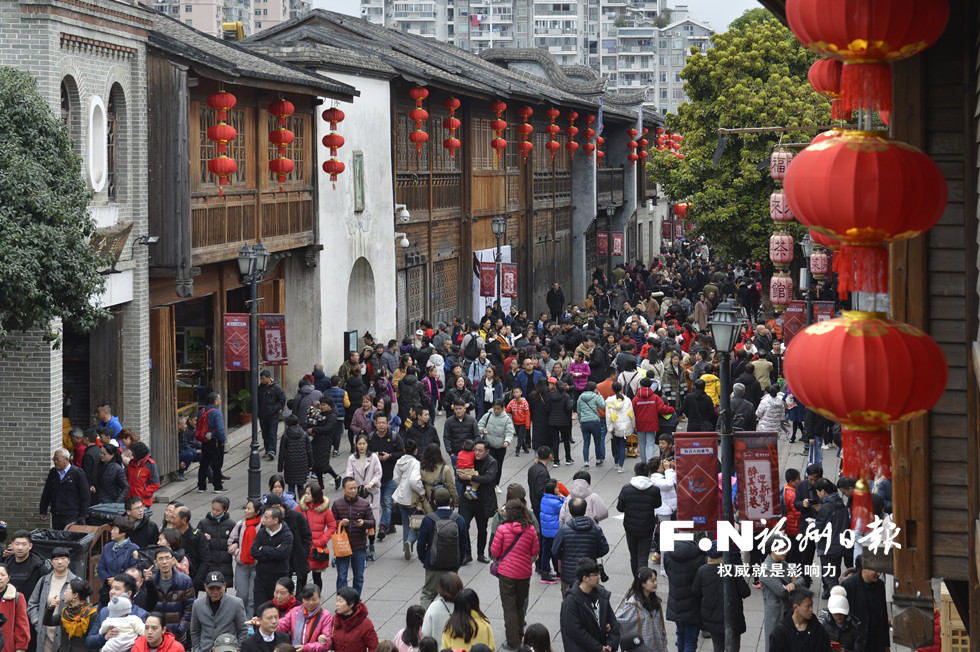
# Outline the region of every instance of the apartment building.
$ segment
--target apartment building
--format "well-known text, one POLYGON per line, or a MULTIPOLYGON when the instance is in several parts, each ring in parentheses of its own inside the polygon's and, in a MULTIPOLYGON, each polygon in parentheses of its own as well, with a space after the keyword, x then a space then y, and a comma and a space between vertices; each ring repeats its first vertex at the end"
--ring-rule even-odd
POLYGON ((241 22, 246 36, 308 13, 312 8, 310 0, 153 0, 152 5, 156 10, 210 35, 220 37, 222 33, 222 23, 234 23, 241 22))
POLYGON ((361 0, 361 16, 370 22, 412 34, 447 42, 477 54, 491 48, 539 48, 548 52, 559 65, 586 65, 608 79, 608 89, 633 93, 644 91, 644 106, 663 114, 674 111, 686 99, 680 75, 693 46, 703 53, 711 46, 710 37, 714 32, 708 24, 691 17, 687 4, 668 7, 667 0, 361 0))

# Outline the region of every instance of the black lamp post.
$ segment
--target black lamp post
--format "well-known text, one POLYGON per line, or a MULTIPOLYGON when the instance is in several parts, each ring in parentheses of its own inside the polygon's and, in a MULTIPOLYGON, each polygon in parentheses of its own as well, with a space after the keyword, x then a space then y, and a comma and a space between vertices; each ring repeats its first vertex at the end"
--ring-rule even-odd
MULTIPOLYGON (((609 202, 605 209, 607 217, 607 269, 606 280, 607 290, 612 284, 611 278, 612 268, 612 255, 613 225, 612 221, 616 211, 615 205, 609 202)), ((610 302, 610 310, 614 309, 610 302)))
POLYGON ((813 324, 813 305, 812 301, 813 289, 813 277, 810 268, 810 260, 814 251, 814 244, 808 231, 800 241, 800 245, 806 262, 806 273, 807 283, 805 295, 806 309, 806 326, 813 324))
POLYGON ((253 247, 244 244, 237 257, 239 269, 243 284, 250 286, 249 315, 249 354, 250 358, 249 379, 252 406, 251 439, 248 473, 248 500, 259 500, 261 495, 261 474, 259 448, 258 397, 259 357, 258 350, 258 305, 257 286, 266 271, 270 253, 262 243, 258 243, 253 247))
MULTIPOLYGON (((722 512, 724 522, 732 523, 734 515, 731 488, 735 460, 731 413, 731 355, 734 349, 740 328, 740 312, 732 299, 726 299, 715 310, 709 323, 716 348, 721 355, 720 374, 720 414, 722 427, 719 432, 722 475, 722 512)), ((723 577, 724 618, 725 626, 725 652, 734 652, 734 634, 733 627, 735 594, 733 576, 723 577)), ((724 561, 732 569, 735 563, 735 551, 724 552, 724 561)))
POLYGON ((506 219, 499 215, 492 218, 491 223, 491 228, 493 233, 496 238, 495 270, 496 280, 496 300, 498 305, 503 313, 501 294, 501 265, 502 261, 501 244, 502 238, 505 234, 506 230, 506 219))

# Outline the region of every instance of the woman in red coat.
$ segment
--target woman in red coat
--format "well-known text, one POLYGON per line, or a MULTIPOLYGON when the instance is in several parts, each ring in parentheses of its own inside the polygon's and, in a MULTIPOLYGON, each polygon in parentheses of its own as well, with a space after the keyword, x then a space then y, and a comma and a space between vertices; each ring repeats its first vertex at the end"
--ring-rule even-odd
POLYGON ((1 652, 25 652, 30 644, 31 628, 27 613, 27 599, 23 594, 19 593, 14 585, 9 584, 10 576, 6 565, 0 563, 0 614, 6 618, 6 622, 0 628, 3 638, 3 647, 1 652))
POLYGON ((372 621, 367 617, 368 611, 365 605, 360 601, 359 594, 352 587, 343 587, 337 592, 336 603, 337 610, 333 620, 333 632, 332 643, 334 652, 374 652, 379 644, 379 640, 372 621))
POLYGON ((322 487, 314 483, 307 485, 304 494, 295 509, 306 517, 312 534, 312 543, 310 552, 309 563, 314 583, 317 587, 322 589, 322 570, 329 566, 329 559, 318 560, 313 558, 317 548, 328 550, 330 538, 336 532, 336 520, 331 510, 329 500, 324 497, 322 487))
POLYGON ((504 620, 507 646, 514 649, 519 648, 524 636, 526 608, 533 565, 533 558, 539 553, 539 539, 524 504, 515 499, 507 502, 504 509, 505 522, 496 529, 491 546, 491 556, 499 562, 498 573, 499 590, 504 613, 504 620))

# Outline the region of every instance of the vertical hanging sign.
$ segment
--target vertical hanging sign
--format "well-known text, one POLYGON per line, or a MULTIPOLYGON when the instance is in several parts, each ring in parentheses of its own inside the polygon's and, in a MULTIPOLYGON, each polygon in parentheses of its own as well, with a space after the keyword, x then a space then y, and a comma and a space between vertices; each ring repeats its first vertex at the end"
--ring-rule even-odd
POLYGON ((288 360, 286 344, 286 335, 285 318, 283 314, 261 314, 259 320, 259 336, 262 348, 262 358, 264 366, 284 366, 288 364, 288 360))
POLYGON ((223 321, 224 347, 225 359, 224 370, 229 371, 246 371, 250 369, 249 354, 249 315, 245 313, 225 313, 223 321))
POLYGON ((517 298, 517 263, 501 263, 501 295, 505 298, 517 298))
POLYGON ((493 262, 479 262, 480 272, 480 296, 485 297, 491 297, 495 296, 496 273, 495 267, 497 265, 493 262))
POLYGON ((624 234, 621 232, 612 232, 612 256, 624 256, 624 234))
POLYGON ((597 234, 597 255, 602 256, 606 256, 608 253, 608 232, 603 231, 599 231, 597 234))
POLYGON ((779 495, 779 464, 776 432, 739 432, 735 444, 735 454, 739 508, 739 517, 751 520, 765 520, 782 516, 779 495))
POLYGON ((717 450, 717 433, 677 433, 675 443, 676 467, 677 520, 693 521, 697 530, 713 531, 720 516, 719 465, 717 450))

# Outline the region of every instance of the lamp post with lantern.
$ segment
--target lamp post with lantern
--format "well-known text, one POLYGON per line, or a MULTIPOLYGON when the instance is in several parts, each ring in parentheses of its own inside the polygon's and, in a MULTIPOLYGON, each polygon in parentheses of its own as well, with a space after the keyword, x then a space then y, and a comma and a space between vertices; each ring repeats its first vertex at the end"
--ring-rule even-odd
POLYGON ((506 219, 499 215, 492 218, 491 223, 491 229, 496 239, 495 269, 496 283, 496 302, 502 314, 503 312, 501 293, 501 266, 502 260, 501 245, 502 239, 506 231, 506 219))
MULTIPOLYGON (((716 348, 721 356, 719 375, 720 383, 720 424, 719 436, 722 478, 722 517, 725 522, 733 524, 734 516, 732 494, 731 490, 732 478, 735 474, 735 452, 731 410, 731 356, 734 349, 740 328, 740 312, 732 299, 726 299, 715 310, 709 323, 716 348)), ((734 632, 733 628, 735 591, 733 576, 723 577, 723 596, 726 652, 734 652, 734 632)), ((732 569, 736 563, 735 551, 730 550, 724 553, 724 562, 732 569)))
POLYGON ((806 264, 805 267, 806 289, 805 295, 806 311, 806 326, 813 324, 813 304, 812 300, 813 292, 813 275, 810 266, 812 256, 814 252, 814 243, 808 231, 801 240, 800 244, 806 264))
POLYGON ((247 244, 243 246, 237 257, 239 269, 243 284, 250 287, 249 312, 249 389, 251 396, 251 409, 253 417, 251 421, 251 440, 248 470, 248 500, 259 500, 261 495, 261 474, 259 449, 258 396, 259 361, 258 324, 258 298, 257 285, 266 272, 270 256, 268 249, 260 242, 251 247, 247 244))

